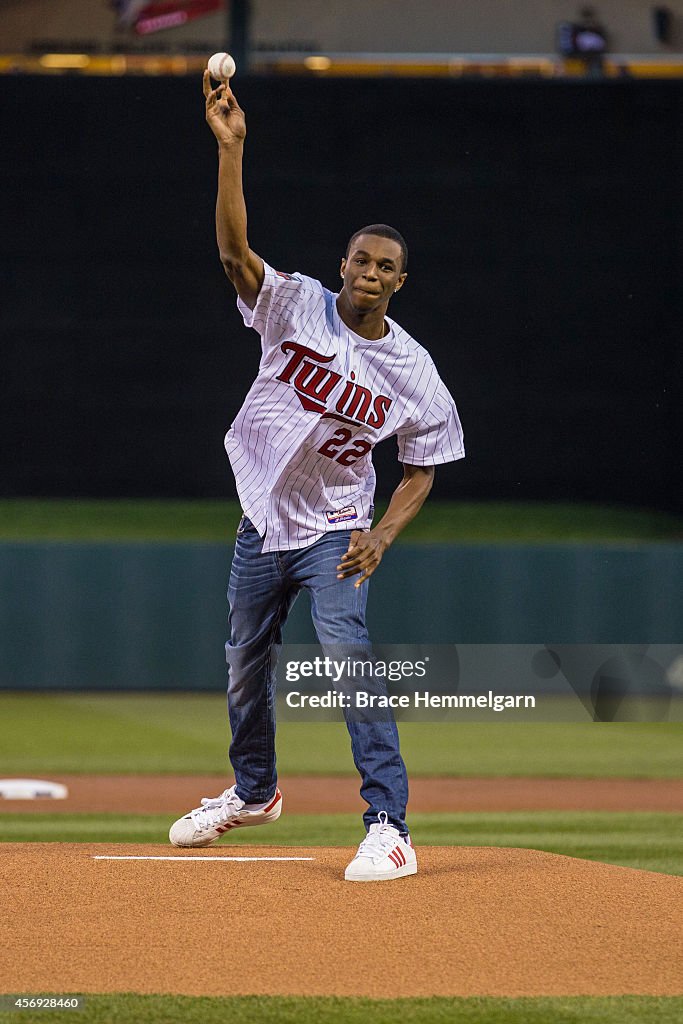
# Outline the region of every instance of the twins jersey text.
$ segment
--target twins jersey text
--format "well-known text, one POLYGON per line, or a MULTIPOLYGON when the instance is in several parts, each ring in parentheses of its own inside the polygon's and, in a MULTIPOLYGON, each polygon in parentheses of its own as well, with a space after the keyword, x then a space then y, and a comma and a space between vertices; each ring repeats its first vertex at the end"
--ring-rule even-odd
POLYGON ((464 458, 463 434, 455 404, 426 350, 387 316, 390 332, 382 339, 370 342, 349 330, 336 312, 336 295, 315 280, 299 274, 281 275, 265 264, 265 278, 253 311, 237 299, 245 324, 257 330, 263 343, 258 375, 224 441, 232 465, 242 508, 264 539, 263 552, 306 547, 331 529, 370 528, 375 480, 371 451, 380 440, 397 435, 400 462, 416 465, 434 465, 464 458))

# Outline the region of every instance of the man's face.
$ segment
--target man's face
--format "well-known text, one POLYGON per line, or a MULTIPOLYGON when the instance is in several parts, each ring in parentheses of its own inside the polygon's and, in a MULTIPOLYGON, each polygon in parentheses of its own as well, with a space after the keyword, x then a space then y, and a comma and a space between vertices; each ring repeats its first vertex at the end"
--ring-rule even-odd
POLYGON ((394 293, 404 284, 407 274, 401 272, 402 260, 401 246, 395 240, 374 235, 368 234, 359 236, 352 241, 348 257, 341 260, 341 273, 344 283, 344 289, 352 306, 360 312, 368 312, 377 307, 386 304, 394 293))

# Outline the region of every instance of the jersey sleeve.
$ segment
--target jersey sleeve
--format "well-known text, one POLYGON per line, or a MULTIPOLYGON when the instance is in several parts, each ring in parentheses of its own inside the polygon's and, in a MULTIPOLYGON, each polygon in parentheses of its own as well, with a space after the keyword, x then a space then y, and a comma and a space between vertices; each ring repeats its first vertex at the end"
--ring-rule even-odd
POLYGON ((423 466, 436 465, 458 460, 465 457, 464 435, 455 403, 448 390, 438 377, 436 387, 426 407, 424 415, 414 424, 397 433, 399 461, 411 465, 423 466))
POLYGON ((276 345, 286 336, 295 331, 305 311, 316 299, 316 290, 320 290, 319 283, 300 274, 286 274, 276 271, 264 261, 264 280, 253 310, 248 307, 238 295, 237 305, 246 326, 254 329, 260 334, 264 353, 276 345))

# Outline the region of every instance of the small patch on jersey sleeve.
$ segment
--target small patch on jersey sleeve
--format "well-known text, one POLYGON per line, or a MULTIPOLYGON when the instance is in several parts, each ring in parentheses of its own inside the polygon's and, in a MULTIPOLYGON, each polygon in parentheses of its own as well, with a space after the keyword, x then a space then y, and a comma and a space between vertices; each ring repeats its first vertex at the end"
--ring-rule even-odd
POLYGON ((355 506, 348 506, 348 507, 335 511, 326 511, 325 514, 328 524, 333 525, 338 523, 356 519, 359 517, 355 506))
POLYGON ((276 275, 282 278, 287 280, 291 280, 292 279, 292 275, 280 271, 276 271, 276 275))

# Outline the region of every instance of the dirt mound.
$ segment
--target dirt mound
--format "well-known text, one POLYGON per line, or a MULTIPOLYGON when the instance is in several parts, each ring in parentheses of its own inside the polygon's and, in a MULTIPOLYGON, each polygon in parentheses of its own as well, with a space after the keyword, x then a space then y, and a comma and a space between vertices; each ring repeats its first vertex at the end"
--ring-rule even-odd
POLYGON ((221 847, 204 851, 176 851, 169 847, 104 844, 1 844, 0 867, 5 897, 0 970, 3 991, 176 993, 193 995, 290 994, 388 997, 442 995, 534 996, 539 995, 682 994, 683 879, 527 850, 492 848, 419 847, 419 875, 386 883, 346 883, 342 871, 353 851, 339 848, 221 847), (269 860, 265 858, 308 857, 312 860, 269 860))

